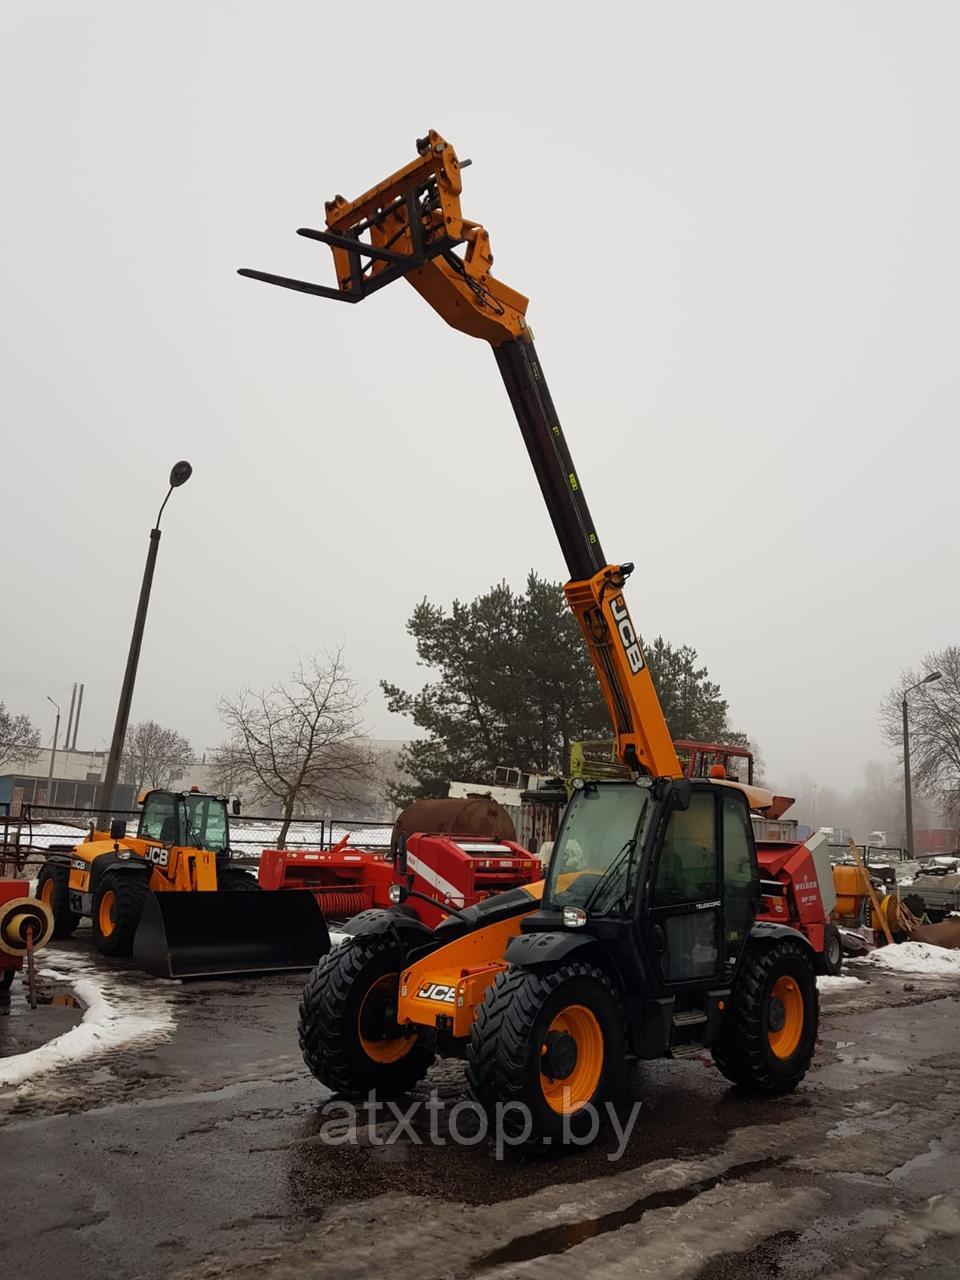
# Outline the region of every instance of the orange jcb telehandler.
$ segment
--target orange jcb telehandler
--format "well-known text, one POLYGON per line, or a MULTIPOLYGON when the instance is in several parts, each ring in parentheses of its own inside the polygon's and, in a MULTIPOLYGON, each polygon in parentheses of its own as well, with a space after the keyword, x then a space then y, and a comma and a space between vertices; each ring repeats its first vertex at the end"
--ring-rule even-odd
POLYGON ((94 944, 106 956, 131 956, 140 969, 160 977, 173 978, 311 968, 330 945, 328 929, 315 897, 305 890, 277 893, 262 892, 256 878, 232 863, 227 797, 191 790, 184 792, 153 789, 143 795, 137 833, 128 835, 124 818, 115 818, 109 831, 96 831, 70 851, 50 851, 38 875, 38 896, 53 913, 55 937, 71 937, 85 916, 91 919, 94 944))
MULTIPOLYGON (((309 1068, 325 1085, 350 1096, 396 1097, 424 1075, 437 1054, 466 1056, 470 1090, 489 1111, 508 1100, 527 1107, 500 1111, 511 1140, 541 1147, 592 1126, 591 1108, 609 1097, 626 1057, 686 1056, 710 1049, 720 1070, 734 1082, 767 1093, 795 1088, 810 1064, 817 1036, 818 1002, 812 945, 799 930, 758 918, 761 888, 750 814, 773 806, 770 792, 724 778, 684 778, 623 592, 635 565, 606 562, 525 318, 527 299, 492 276, 489 233, 460 212, 462 164, 450 144, 433 131, 417 142, 418 158, 353 202, 338 196, 326 206, 326 229, 299 232, 333 248, 337 289, 247 270, 244 275, 341 302, 354 303, 403 276, 450 325, 491 344, 571 576, 564 593, 580 625, 615 728, 618 759, 630 768, 629 778, 579 782, 569 799, 545 881, 509 891, 448 915, 432 929, 403 908, 404 887, 395 885, 393 909, 364 911, 345 926, 350 938, 321 961, 305 987, 300 1014, 300 1043, 309 1068)), ((659 570, 652 556, 638 566, 641 581, 659 570)))

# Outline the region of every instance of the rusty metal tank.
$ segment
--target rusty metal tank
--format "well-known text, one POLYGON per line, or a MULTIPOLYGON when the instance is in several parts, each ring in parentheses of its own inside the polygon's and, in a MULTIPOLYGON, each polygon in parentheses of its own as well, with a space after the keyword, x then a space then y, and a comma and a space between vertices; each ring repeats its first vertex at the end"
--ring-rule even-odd
POLYGON ((415 833, 452 833, 464 835, 486 836, 498 840, 517 840, 514 824, 506 810, 488 795, 472 794, 465 797, 417 800, 403 810, 397 819, 392 833, 391 848, 395 850, 400 833, 407 837, 415 833))

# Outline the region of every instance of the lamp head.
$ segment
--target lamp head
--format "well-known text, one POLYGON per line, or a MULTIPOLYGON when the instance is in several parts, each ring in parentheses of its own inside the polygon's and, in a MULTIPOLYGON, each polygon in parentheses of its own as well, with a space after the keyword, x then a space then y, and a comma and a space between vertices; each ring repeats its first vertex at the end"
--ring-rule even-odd
POLYGON ((184 460, 180 460, 171 469, 169 481, 171 487, 179 487, 185 483, 190 477, 192 473, 192 467, 190 463, 184 460))
POLYGON ((940 680, 942 677, 942 673, 938 671, 934 671, 926 676, 921 683, 924 684, 928 684, 940 680))

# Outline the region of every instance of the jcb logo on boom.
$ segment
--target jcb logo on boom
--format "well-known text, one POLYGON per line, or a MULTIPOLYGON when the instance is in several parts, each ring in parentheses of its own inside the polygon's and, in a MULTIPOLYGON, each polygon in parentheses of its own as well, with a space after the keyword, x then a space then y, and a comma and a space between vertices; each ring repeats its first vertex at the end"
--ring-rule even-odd
POLYGON ((456 987, 442 984, 429 983, 418 989, 416 998, 451 1004, 455 1003, 456 987))
POLYGON ((145 860, 159 866, 166 866, 169 858, 169 851, 165 848, 161 846, 149 846, 144 852, 143 856, 145 860))
POLYGON ((620 595, 612 599, 610 608, 632 672, 636 675, 644 666, 644 661, 638 638, 623 597, 620 595))

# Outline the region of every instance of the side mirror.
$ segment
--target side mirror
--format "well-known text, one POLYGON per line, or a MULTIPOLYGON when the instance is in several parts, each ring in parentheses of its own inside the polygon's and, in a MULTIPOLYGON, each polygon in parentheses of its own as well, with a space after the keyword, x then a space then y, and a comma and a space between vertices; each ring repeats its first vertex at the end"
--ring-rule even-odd
POLYGON ((689 808, 692 788, 691 783, 689 778, 674 779, 672 798, 672 807, 676 810, 685 810, 689 808))
POLYGON ((235 796, 231 800, 231 811, 234 816, 239 816, 241 812, 241 802, 239 797, 235 796))
POLYGON ((395 853, 395 868, 398 874, 405 875, 407 872, 407 861, 406 838, 405 834, 401 832, 398 836, 395 853))
POLYGON ((125 818, 112 818, 110 826, 110 839, 117 840, 123 839, 126 835, 127 824, 125 818))

